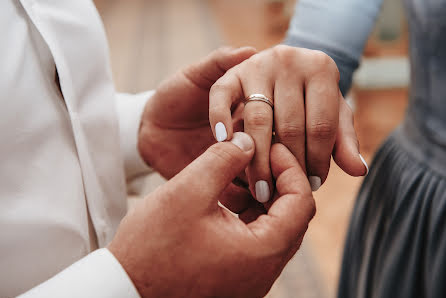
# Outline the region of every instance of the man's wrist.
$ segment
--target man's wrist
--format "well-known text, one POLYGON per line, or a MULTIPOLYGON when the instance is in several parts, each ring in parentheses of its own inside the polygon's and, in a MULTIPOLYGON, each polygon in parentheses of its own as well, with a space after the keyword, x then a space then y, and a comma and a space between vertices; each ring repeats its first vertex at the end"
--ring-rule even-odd
POLYGON ((140 129, 143 112, 147 102, 154 92, 152 91, 134 95, 126 94, 118 94, 117 106, 117 110, 119 118, 120 129, 121 149, 123 153, 124 165, 127 178, 133 177, 150 172, 152 170, 143 159, 138 148, 139 131, 140 129))
POLYGON ((53 277, 22 295, 19 297, 65 297, 70 298, 85 297, 89 297, 93 295, 98 298, 111 298, 116 297, 141 298, 135 286, 119 262, 110 251, 104 248, 93 252, 81 259, 53 277))

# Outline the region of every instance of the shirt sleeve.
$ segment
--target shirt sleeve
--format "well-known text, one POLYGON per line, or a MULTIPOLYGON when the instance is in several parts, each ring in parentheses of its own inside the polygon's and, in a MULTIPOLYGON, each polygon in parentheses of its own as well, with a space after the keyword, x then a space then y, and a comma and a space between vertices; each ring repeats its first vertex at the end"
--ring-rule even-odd
POLYGON ((146 102, 154 93, 154 91, 149 91, 137 94, 117 93, 117 111, 119 122, 120 135, 121 151, 123 155, 124 164, 126 176, 128 178, 136 177, 136 176, 150 173, 152 170, 143 160, 140 155, 137 148, 138 134, 141 118, 146 102))
POLYGON ((121 265, 108 249, 104 248, 95 251, 70 266, 50 279, 18 297, 24 298, 50 298, 54 297, 75 298, 83 297, 106 298, 141 298, 132 282, 121 265))
POLYGON ((345 95, 351 85, 353 73, 357 68, 366 42, 373 28, 381 7, 382 0, 299 0, 296 5, 295 12, 290 25, 284 44, 317 50, 321 50, 330 56, 336 63, 341 74, 340 85, 341 92, 345 95))

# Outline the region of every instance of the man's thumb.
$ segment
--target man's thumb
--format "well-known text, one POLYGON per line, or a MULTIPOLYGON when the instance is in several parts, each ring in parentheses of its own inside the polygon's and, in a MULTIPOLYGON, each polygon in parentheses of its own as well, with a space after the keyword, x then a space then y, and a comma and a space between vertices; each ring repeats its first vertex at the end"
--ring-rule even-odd
POLYGON ((168 182, 166 186, 172 193, 178 199, 184 200, 186 204, 199 204, 199 206, 206 206, 209 204, 215 204, 220 195, 238 174, 245 169, 251 160, 254 154, 255 148, 254 142, 248 134, 240 132, 235 132, 231 141, 217 143, 210 147, 200 156, 168 182))

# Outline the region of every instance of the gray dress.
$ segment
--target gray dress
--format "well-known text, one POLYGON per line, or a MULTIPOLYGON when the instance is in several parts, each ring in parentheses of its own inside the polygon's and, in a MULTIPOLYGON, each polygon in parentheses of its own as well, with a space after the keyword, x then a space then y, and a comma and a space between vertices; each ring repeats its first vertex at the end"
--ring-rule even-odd
MULTIPOLYGON (((377 153, 357 198, 351 220, 345 247, 338 293, 339 298, 395 298, 446 297, 446 0, 406 0, 405 4, 410 30, 411 84, 409 104, 405 119, 401 125, 385 142, 377 153)), ((380 5, 380 0, 300 0, 286 40, 287 44, 321 50, 332 56, 337 63, 341 73, 341 90, 346 93, 350 85, 352 73, 357 66, 358 60, 380 5)))

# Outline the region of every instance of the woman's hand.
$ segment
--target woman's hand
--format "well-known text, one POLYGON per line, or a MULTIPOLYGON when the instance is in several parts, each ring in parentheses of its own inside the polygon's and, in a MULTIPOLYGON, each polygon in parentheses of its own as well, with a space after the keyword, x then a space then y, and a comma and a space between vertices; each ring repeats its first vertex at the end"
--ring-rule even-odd
POLYGON ((267 202, 271 197, 273 186, 270 165, 270 153, 273 129, 275 133, 275 141, 283 144, 293 153, 308 176, 313 190, 317 190, 327 177, 332 155, 339 166, 347 173, 353 176, 365 175, 368 170, 359 153, 359 146, 353 124, 353 114, 345 102, 338 87, 339 73, 335 63, 331 58, 322 52, 280 45, 254 55, 227 71, 211 88, 209 118, 215 138, 220 141, 233 138, 233 112, 248 95, 263 94, 273 102, 274 108, 263 102, 251 101, 244 105, 244 131, 252 136, 255 142, 256 150, 254 158, 248 168, 247 173, 251 191, 259 202, 267 202))

